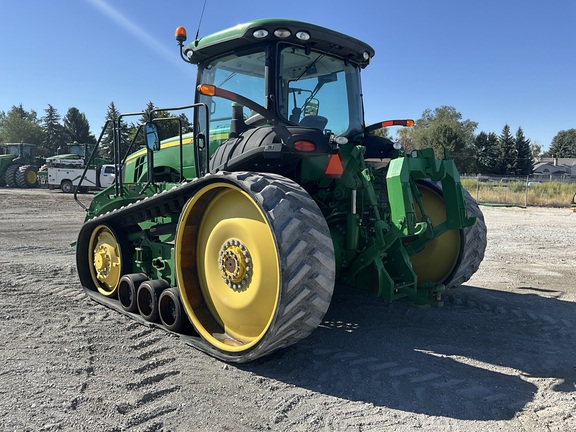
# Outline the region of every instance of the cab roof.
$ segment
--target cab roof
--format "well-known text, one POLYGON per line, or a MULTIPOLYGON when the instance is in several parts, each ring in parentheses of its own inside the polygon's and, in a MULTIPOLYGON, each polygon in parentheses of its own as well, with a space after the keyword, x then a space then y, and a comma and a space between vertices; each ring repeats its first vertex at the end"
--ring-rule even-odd
POLYGON ((362 67, 366 67, 376 52, 371 46, 359 40, 338 32, 316 25, 299 21, 283 19, 263 19, 253 21, 235 26, 201 38, 188 44, 183 52, 192 63, 198 64, 206 60, 237 49, 271 41, 291 43, 308 47, 314 50, 324 51, 357 64, 362 67), (309 35, 309 39, 303 40, 296 35, 305 32, 309 35), (283 34, 288 36, 280 37, 276 35, 276 30, 288 30, 283 34), (266 35, 262 37, 256 37, 257 34, 261 36, 266 35))

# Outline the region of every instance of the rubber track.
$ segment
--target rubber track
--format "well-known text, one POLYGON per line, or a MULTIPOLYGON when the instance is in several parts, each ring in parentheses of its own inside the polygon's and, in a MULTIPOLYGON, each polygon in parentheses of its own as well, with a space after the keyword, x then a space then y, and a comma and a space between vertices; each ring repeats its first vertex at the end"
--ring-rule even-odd
POLYGON ((237 362, 247 362, 270 353, 275 350, 290 345, 307 336, 318 326, 329 306, 334 285, 335 273, 335 264, 332 240, 325 220, 313 199, 296 183, 279 175, 241 172, 229 173, 222 172, 184 183, 172 189, 144 199, 87 221, 82 227, 78 237, 76 254, 79 275, 87 295, 94 300, 136 320, 144 325, 166 329, 160 324, 147 322, 139 315, 124 311, 117 301, 103 296, 86 285, 92 281, 86 261, 86 247, 93 229, 100 224, 109 224, 116 229, 125 229, 148 219, 181 211, 186 202, 201 188, 212 182, 228 182, 246 191, 264 210, 276 239, 280 259, 281 279, 285 285, 281 287, 281 293, 275 317, 266 335, 251 351, 243 352, 240 356, 221 352, 198 336, 178 334, 186 343, 224 361, 237 362), (301 260, 306 255, 309 261, 301 260))
POLYGON ((463 191, 469 217, 477 217, 476 223, 472 226, 464 229, 464 236, 463 253, 457 267, 451 276, 445 283, 447 289, 458 287, 469 280, 478 269, 484 257, 485 251, 487 244, 487 230, 483 215, 475 199, 464 189, 463 191))

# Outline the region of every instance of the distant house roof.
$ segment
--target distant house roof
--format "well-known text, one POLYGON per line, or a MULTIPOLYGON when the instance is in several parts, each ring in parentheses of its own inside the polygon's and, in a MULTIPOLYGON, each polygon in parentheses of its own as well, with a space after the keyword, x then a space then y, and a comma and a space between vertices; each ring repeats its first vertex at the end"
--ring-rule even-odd
POLYGON ((542 157, 544 158, 540 158, 537 162, 547 162, 557 166, 562 166, 560 165, 572 167, 576 165, 576 158, 554 158, 542 157))
POLYGON ((576 158, 540 158, 534 165, 534 174, 557 175, 565 175, 576 176, 576 158))

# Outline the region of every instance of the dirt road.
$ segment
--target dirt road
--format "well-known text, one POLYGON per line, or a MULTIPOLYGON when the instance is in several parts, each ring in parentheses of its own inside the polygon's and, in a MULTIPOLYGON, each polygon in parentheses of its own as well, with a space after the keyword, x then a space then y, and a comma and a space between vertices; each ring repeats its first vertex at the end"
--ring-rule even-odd
POLYGON ((145 327, 87 299, 79 284, 71 245, 85 216, 69 195, 45 190, 1 190, 0 201, 0 431, 378 431, 397 430, 509 431, 576 430, 576 214, 567 209, 483 208, 488 228, 488 250, 479 272, 465 285, 449 293, 443 310, 412 308, 400 303, 386 304, 363 293, 338 288, 325 321, 310 337, 296 345, 257 362, 241 366, 225 364, 195 350, 162 331, 145 327))

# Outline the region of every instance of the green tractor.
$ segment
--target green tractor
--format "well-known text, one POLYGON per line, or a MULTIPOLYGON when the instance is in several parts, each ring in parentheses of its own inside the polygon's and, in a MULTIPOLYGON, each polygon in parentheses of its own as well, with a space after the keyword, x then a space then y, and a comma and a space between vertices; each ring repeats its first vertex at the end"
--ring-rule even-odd
POLYGON ((197 66, 197 88, 194 104, 123 115, 103 128, 114 132, 116 183, 95 196, 88 207, 75 197, 88 214, 76 241, 76 261, 81 284, 92 299, 135 319, 180 335, 187 343, 227 362, 248 362, 305 338, 320 324, 330 304, 335 285, 363 289, 387 301, 406 301, 418 306, 442 306, 444 289, 462 284, 479 268, 486 244, 486 228, 477 204, 462 188, 457 170, 447 151, 439 160, 429 148, 406 153, 402 146, 378 135, 378 130, 390 126, 412 126, 411 120, 395 120, 365 126, 360 75, 375 53, 369 45, 338 32, 299 21, 272 19, 249 22, 184 45, 186 38, 183 27, 176 31, 182 60, 197 66), (193 131, 166 140, 159 136, 159 123, 179 121, 179 117, 157 118, 156 112, 192 112, 193 131), (134 139, 122 155, 119 128, 124 117, 145 115, 148 120, 139 126, 137 137, 146 145, 137 151, 134 139))
POLYGON ((0 186, 6 186, 12 188, 30 188, 38 186, 38 162, 34 156, 35 152, 35 145, 22 143, 8 143, 3 145, 5 153, 0 155, 0 186))

